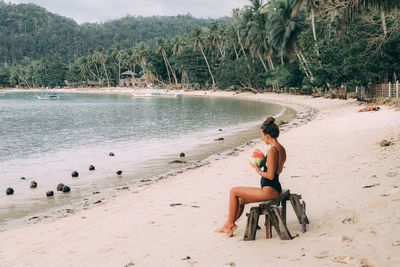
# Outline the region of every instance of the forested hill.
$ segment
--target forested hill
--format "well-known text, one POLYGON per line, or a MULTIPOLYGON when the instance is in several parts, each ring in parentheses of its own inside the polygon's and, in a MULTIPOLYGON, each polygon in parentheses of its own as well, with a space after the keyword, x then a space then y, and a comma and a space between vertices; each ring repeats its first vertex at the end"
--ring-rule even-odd
MULTIPOLYGON (((140 17, 129 16, 119 19, 99 24, 87 23, 80 25, 73 20, 50 12, 43 8, 33 4, 7 4, 0 0, 0 62, 20 62, 24 59, 28 60, 49 57, 60 56, 64 62, 68 62, 76 56, 87 54, 90 50, 100 46, 107 48, 119 44, 126 48, 131 47, 140 42, 153 43, 157 37, 169 38, 190 32, 197 27, 206 27, 216 20, 195 18, 190 15, 184 15, 169 17, 156 16, 152 17, 140 17)), ((229 24, 231 18, 224 18, 219 21, 229 24)))

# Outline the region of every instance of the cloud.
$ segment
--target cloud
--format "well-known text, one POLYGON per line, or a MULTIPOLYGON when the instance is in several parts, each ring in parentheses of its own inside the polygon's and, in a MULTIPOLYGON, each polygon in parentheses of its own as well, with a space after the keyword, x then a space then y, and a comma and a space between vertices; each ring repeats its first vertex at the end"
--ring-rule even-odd
POLYGON ((127 14, 138 16, 148 16, 159 15, 166 16, 191 13, 195 17, 215 18, 225 16, 230 16, 233 8, 240 7, 248 4, 248 0, 158 0, 149 1, 143 0, 69 0, 10 0, 14 3, 33 3, 43 7, 52 12, 75 19, 78 23, 89 22, 101 22, 126 16, 127 14))

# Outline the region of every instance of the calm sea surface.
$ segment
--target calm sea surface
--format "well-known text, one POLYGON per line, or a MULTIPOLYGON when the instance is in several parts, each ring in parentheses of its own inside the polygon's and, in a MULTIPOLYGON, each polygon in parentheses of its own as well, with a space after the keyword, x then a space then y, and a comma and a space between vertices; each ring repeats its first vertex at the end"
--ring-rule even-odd
POLYGON ((243 141, 238 136, 259 124, 266 116, 281 113, 284 108, 280 106, 249 101, 215 98, 184 97, 172 98, 135 98, 128 95, 73 94, 64 100, 37 100, 34 93, 8 93, 0 97, 0 223, 32 214, 36 212, 84 198, 94 191, 113 190, 119 186, 130 185, 139 185, 141 181, 180 167, 168 162, 179 159, 179 152, 184 152, 188 155, 185 159, 190 164, 211 154, 223 151, 243 141), (56 192, 55 187, 61 182, 70 186, 73 191, 67 196, 56 192), (54 198, 46 199, 45 192, 52 189, 57 193, 54 198), (13 187, 16 193, 12 196, 5 196, 6 187, 13 187), (38 189, 30 189, 29 184, 33 179, 39 183, 38 189), (71 178, 71 173, 74 169, 80 173, 79 178, 71 178), (96 171, 90 172, 87 167, 92 164, 96 166, 96 171), (115 174, 116 170, 123 170, 122 178, 115 174), (226 141, 218 142, 213 140, 223 136, 226 141), (116 157, 108 157, 109 152, 114 152, 116 157))

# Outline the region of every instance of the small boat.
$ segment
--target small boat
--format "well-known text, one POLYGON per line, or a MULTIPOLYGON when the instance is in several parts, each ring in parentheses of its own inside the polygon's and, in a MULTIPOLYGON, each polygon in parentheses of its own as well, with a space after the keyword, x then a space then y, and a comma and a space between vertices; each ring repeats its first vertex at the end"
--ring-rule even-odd
POLYGON ((141 91, 132 93, 133 96, 136 97, 178 97, 182 95, 182 93, 176 92, 170 92, 155 90, 149 92, 141 91))
POLYGON ((59 100, 63 98, 63 96, 59 94, 55 93, 47 93, 49 94, 45 94, 42 96, 36 95, 36 98, 39 100, 59 100))

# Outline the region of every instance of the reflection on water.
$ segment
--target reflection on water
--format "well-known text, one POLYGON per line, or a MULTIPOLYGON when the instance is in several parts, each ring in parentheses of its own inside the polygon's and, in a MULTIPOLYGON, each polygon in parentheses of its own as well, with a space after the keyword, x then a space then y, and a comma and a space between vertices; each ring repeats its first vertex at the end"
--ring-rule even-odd
POLYGON ((280 106, 249 101, 241 101, 221 98, 209 99, 194 97, 164 98, 135 98, 123 95, 109 95, 75 94, 65 101, 41 101, 35 99, 35 94, 25 93, 8 93, 0 98, 0 222, 8 219, 80 198, 89 192, 137 182, 144 178, 167 171, 172 166, 167 163, 182 151, 186 152, 188 161, 198 159, 207 154, 199 148, 206 146, 222 135, 225 137, 258 123, 268 115, 273 115, 283 111, 280 106), (58 195, 52 200, 45 199, 45 191, 54 189, 59 181, 71 185, 74 191, 69 197, 58 195), (15 195, 7 198, 4 193, 7 186, 15 187, 15 195), (39 187, 35 190, 31 190, 28 185, 32 178, 39 182, 39 187), (73 179, 69 176, 73 170, 78 170, 81 174, 78 179, 73 179), (117 170, 124 170, 123 178, 117 178, 115 174, 117 170), (91 163, 96 166, 96 172, 89 172, 88 167, 91 163), (110 151, 115 153, 117 157, 108 157, 110 151), (28 180, 19 180, 23 175, 28 180))

